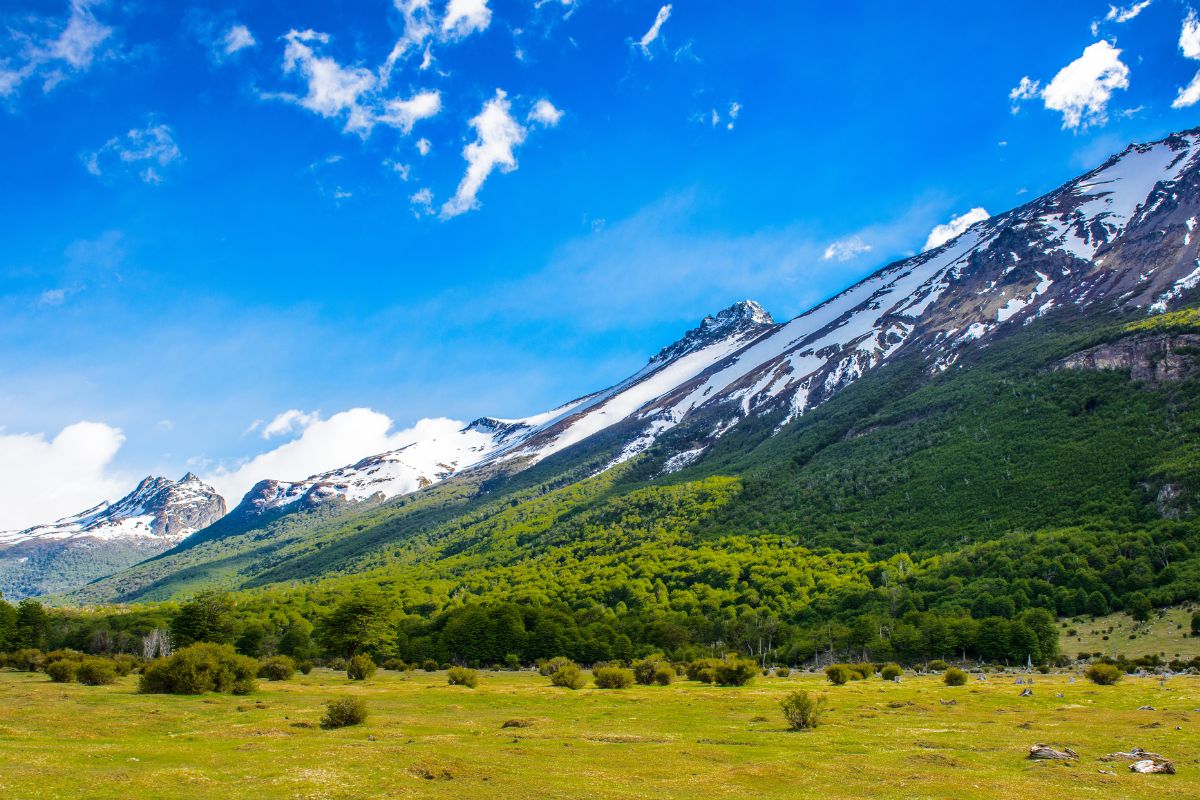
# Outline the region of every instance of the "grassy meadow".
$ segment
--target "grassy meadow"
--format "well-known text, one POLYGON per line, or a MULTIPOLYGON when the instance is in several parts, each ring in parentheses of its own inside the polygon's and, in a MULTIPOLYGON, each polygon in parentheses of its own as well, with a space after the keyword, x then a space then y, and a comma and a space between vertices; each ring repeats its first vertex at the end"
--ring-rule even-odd
POLYGON ((1112 688, 1061 675, 1034 676, 1033 697, 1022 698, 1011 674, 948 688, 935 676, 906 676, 900 685, 875 679, 834 687, 816 675, 758 678, 748 687, 722 688, 686 682, 624 690, 560 690, 536 673, 483 673, 478 689, 448 686, 445 673, 378 673, 369 681, 350 683, 343 674, 321 669, 285 682, 264 682, 253 695, 164 696, 136 694, 136 675, 104 688, 52 683, 43 673, 0 672, 0 793, 7 800, 31 798, 606 798, 854 798, 1145 798, 1200 796, 1200 677, 1172 677, 1162 689, 1157 679, 1128 677, 1112 688), (823 724, 815 731, 789 732, 778 709, 781 697, 797 688, 816 691, 830 700, 823 724), (1098 762, 1100 755, 1137 746, 1174 758, 1178 775, 1133 775, 1125 764, 1098 762), (323 731, 318 725, 325 701, 349 695, 362 696, 371 710, 366 725, 323 731), (1038 762, 1024 758, 1034 742, 1072 748, 1082 756, 1075 762, 1038 762), (524 727, 502 727, 514 719, 524 727))
POLYGON ((1139 622, 1127 613, 1118 613, 1096 618, 1085 617, 1067 622, 1068 627, 1060 631, 1060 651, 1073 656, 1080 652, 1101 652, 1108 656, 1122 653, 1132 659, 1145 655, 1162 655, 1167 661, 1177 657, 1185 661, 1200 656, 1200 637, 1190 637, 1191 616, 1200 606, 1187 604, 1155 611, 1147 621, 1139 622), (1075 631, 1075 635, 1069 635, 1069 631, 1075 631))

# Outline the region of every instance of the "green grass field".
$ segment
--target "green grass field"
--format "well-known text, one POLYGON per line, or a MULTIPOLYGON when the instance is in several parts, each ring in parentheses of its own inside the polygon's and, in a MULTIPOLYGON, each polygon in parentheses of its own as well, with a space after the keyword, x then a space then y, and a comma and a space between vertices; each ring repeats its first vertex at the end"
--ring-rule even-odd
POLYGON ((1068 628, 1062 628, 1060 634, 1060 651, 1073 656, 1080 652, 1101 652, 1106 655, 1123 654, 1132 659, 1145 655, 1160 655, 1169 660, 1176 657, 1187 660, 1200 655, 1200 637, 1189 636, 1192 613, 1200 607, 1188 605, 1174 607, 1155 612, 1147 622, 1137 622, 1128 613, 1119 613, 1097 618, 1083 617, 1067 621, 1068 628), (1067 635, 1069 630, 1076 630, 1076 636, 1067 635))
POLYGON ((899 686, 876 679, 835 687, 814 675, 756 679, 748 688, 716 688, 688 682, 618 691, 556 689, 535 673, 485 673, 477 690, 446 686, 445 673, 379 673, 369 682, 352 684, 340 673, 318 670, 284 683, 260 683, 260 691, 248 697, 138 695, 135 675, 109 687, 52 684, 43 674, 0 672, 0 796, 7 798, 555 798, 894 798, 1148 798, 1200 796, 1200 677, 1173 677, 1163 690, 1152 678, 1126 678, 1116 687, 1100 687, 1064 676, 1035 676, 1034 697, 1021 699, 1010 675, 953 689, 933 677, 907 677, 899 686), (781 697, 797 687, 827 695, 831 707, 819 730, 788 732, 777 707, 781 697), (1178 775, 1139 775, 1096 759, 1104 754, 1137 746, 1175 758, 1178 775), (372 715, 365 725, 328 732, 316 726, 325 700, 347 695, 365 697, 372 715), (1076 762, 1034 762, 1025 758, 1029 746, 1038 742, 1075 749, 1082 757, 1076 762), (529 722, 528 727, 502 728, 512 718, 529 722))

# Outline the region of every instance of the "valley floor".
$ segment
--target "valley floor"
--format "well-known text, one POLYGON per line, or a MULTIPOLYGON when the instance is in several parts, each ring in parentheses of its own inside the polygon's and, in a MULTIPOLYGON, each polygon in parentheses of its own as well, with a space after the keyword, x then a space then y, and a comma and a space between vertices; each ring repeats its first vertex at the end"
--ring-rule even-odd
POLYGON ((835 687, 816 675, 758 678, 747 688, 715 688, 687 682, 619 691, 557 689, 536 673, 485 673, 477 690, 447 686, 445 674, 379 672, 370 682, 350 684, 341 673, 317 670, 284 683, 262 683, 254 695, 183 697, 136 694, 136 675, 107 688, 51 683, 44 674, 0 672, 0 795, 9 800, 68 798, 616 798, 1039 798, 1200 796, 1200 677, 1174 677, 1161 689, 1156 679, 1128 677, 1112 688, 1062 676, 1034 676, 1033 698, 1021 698, 1013 676, 996 675, 953 689, 934 677, 906 677, 899 686, 876 679, 835 687), (801 733, 787 732, 777 706, 781 697, 799 687, 827 695, 831 707, 821 728, 801 733), (329 732, 316 727, 325 700, 347 695, 363 696, 372 712, 366 725, 329 732), (1125 763, 1100 763, 1100 755, 1140 747, 1174 758, 1178 775, 1132 774, 1125 763), (1030 761, 1024 757, 1034 742, 1072 748, 1082 756, 1075 762, 1030 761), (500 727, 513 719, 527 721, 528 727, 500 727))

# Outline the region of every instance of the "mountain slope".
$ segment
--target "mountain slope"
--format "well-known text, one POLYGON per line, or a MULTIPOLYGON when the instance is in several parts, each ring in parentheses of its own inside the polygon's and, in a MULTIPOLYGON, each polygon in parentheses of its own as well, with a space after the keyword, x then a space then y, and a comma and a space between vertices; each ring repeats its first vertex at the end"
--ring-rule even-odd
POLYGON ((225 500, 190 471, 177 482, 161 477, 147 477, 127 496, 112 504, 106 502, 71 517, 19 531, 0 532, 0 592, 11 598, 67 589, 108 574, 175 546, 193 533, 208 526, 222 517, 226 512, 225 500))
MULTIPOLYGON (((538 417, 511 421, 484 420, 492 437, 475 459, 436 476, 440 483, 382 504, 270 504, 279 492, 269 485, 261 516, 213 527, 159 558, 90 587, 79 599, 168 597, 202 585, 255 586, 377 569, 403 574, 405 564, 436 565, 454 583, 492 561, 455 561, 466 551, 486 552, 497 535, 487 524, 556 496, 553 520, 572 518, 634 492, 720 476, 737 478, 739 486, 686 525, 690 536, 781 534, 801 542, 887 556, 900 550, 936 552, 963 538, 986 539, 1031 526, 1081 524, 1089 519, 1144 525, 1159 518, 1155 498, 1170 484, 1186 498, 1196 491, 1187 469, 1191 431, 1174 442, 1162 464, 1149 445, 1157 428, 1180 418, 1174 385, 1118 404, 1128 379, 1093 371, 1055 371, 1051 365, 1103 340, 1133 337, 1131 325, 1186 303, 1199 276, 1194 226, 1200 211, 1200 133, 1193 131, 1125 149, 1099 168, 1020 208, 978 223, 937 249, 888 265, 830 300, 784 324, 776 324, 756 304, 745 302, 707 320, 625 382, 538 417), (1085 409, 1083 415, 1044 399, 1058 394, 1085 409), (998 402, 997 392, 1014 392, 1013 401, 998 402), (1100 505, 1071 508, 1080 497, 1100 505)), ((309 482, 297 496, 352 496, 349 484, 381 466, 370 458, 331 481, 309 482)), ((533 538, 526 550, 503 551, 501 560, 553 558, 554 542, 533 538)))

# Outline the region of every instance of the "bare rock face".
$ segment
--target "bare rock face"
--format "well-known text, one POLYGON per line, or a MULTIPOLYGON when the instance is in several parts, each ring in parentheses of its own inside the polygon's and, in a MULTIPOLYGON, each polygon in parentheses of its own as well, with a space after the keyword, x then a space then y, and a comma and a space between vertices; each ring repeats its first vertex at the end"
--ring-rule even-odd
POLYGON ((1056 364, 1055 369, 1120 370, 1129 372, 1131 380, 1153 384, 1182 380, 1200 373, 1200 334, 1134 336, 1097 346, 1071 355, 1056 364))

